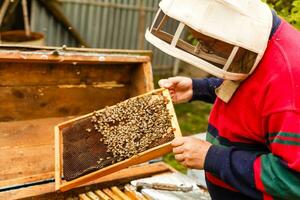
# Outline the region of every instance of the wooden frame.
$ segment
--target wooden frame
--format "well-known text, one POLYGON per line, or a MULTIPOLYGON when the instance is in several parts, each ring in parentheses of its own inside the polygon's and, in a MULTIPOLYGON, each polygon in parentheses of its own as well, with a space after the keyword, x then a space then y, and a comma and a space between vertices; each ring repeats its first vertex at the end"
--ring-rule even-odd
MULTIPOLYGON (((155 147, 144 152, 138 154, 130 158, 99 170, 70 181, 66 181, 62 180, 62 168, 63 170, 62 154, 63 150, 62 145, 62 129, 71 125, 78 120, 84 119, 92 116, 92 113, 76 118, 60 124, 55 127, 55 186, 56 190, 65 191, 89 182, 117 171, 123 169, 132 165, 139 164, 158 157, 172 151, 171 141, 162 145, 155 147)), ((147 95, 161 92, 168 100, 167 108, 172 116, 171 122, 173 127, 175 128, 174 134, 176 138, 182 135, 179 127, 169 91, 165 89, 160 89, 135 97, 136 98, 147 95)))
POLYGON ((238 46, 234 46, 234 47, 226 63, 223 68, 223 70, 227 71, 230 66, 232 63, 239 49, 239 48, 238 46))

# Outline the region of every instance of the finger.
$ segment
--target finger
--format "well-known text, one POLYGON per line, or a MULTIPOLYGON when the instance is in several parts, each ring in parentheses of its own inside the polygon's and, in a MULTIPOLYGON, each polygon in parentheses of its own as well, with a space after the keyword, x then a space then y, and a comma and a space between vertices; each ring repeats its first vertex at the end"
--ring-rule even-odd
POLYGON ((176 153, 175 158, 178 162, 183 162, 184 160, 184 155, 182 154, 177 154, 176 153))
POLYGON ((177 76, 175 77, 171 77, 167 79, 175 85, 179 83, 184 80, 185 77, 177 76))
POLYGON ((184 137, 177 137, 172 141, 171 145, 174 147, 180 146, 184 144, 185 141, 184 137))
POLYGON ((173 83, 167 79, 161 79, 161 81, 160 79, 158 83, 160 87, 168 89, 172 87, 173 85, 173 83))
POLYGON ((171 95, 171 98, 174 103, 178 102, 177 101, 177 97, 174 93, 174 95, 171 95))
POLYGON ((171 88, 172 89, 168 89, 170 93, 171 96, 173 96, 177 93, 176 92, 175 90, 171 88))
POLYGON ((185 167, 188 167, 187 162, 184 160, 179 163, 185 167))
POLYGON ((175 94, 176 92, 176 90, 172 87, 168 89, 170 93, 171 94, 175 94))
POLYGON ((180 146, 173 148, 173 153, 176 154, 181 154, 185 151, 184 150, 183 146, 180 146))

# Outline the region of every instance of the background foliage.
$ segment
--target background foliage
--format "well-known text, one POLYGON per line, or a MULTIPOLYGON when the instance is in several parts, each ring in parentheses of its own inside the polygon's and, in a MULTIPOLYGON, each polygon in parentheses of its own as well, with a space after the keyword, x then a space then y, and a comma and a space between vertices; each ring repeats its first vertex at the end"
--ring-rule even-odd
POLYGON ((300 30, 300 0, 262 0, 270 5, 270 7, 277 11, 278 14, 299 30, 300 30))

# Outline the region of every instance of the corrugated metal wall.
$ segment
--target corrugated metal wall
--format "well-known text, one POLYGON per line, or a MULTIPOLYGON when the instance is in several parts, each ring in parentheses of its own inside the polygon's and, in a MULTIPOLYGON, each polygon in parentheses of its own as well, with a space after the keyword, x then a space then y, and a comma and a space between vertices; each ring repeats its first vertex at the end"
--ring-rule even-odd
MULTIPOLYGON (((150 45, 144 38, 144 34, 147 27, 149 27, 157 11, 159 0, 59 0, 63 11, 67 18, 71 21, 73 25, 80 33, 90 46, 94 48, 132 49, 153 49, 153 61, 154 73, 161 74, 171 73, 174 63, 174 59, 150 45)), ((51 16, 47 12, 36 0, 32 0, 32 8, 31 25, 33 31, 42 32, 46 35, 46 45, 59 46, 65 44, 68 46, 77 46, 79 45, 71 35, 51 16)), ((169 25, 168 29, 176 30, 174 25, 169 25)))

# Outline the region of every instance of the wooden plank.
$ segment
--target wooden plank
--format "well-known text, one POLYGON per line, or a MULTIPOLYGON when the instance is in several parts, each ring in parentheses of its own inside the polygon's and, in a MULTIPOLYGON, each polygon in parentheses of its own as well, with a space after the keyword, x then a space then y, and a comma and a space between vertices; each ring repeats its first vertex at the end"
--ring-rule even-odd
POLYGON ((114 186, 110 188, 113 193, 123 200, 131 200, 133 199, 129 197, 117 187, 115 186, 114 186))
MULTIPOLYGON (((10 30, 12 25, 13 25, 15 19, 15 15, 17 7, 19 8, 18 6, 20 2, 20 0, 16 0, 12 2, 13 1, 7 0, 6 1, 10 3, 9 4, 7 11, 4 16, 2 21, 2 23, 0 18, 1 30, 10 30)), ((3 12, 1 11, 0 11, 1 14, 3 12)), ((2 5, 1 10, 3 6, 4 5, 2 5)), ((1 15, 0 17, 1 19, 1 15)), ((1 45, 2 47, 2 44, 1 45)))
MULTIPOLYGON (((29 173, 32 175, 25 175, 18 177, 12 176, 8 177, 12 179, 2 180, 0 180, 0 187, 10 187, 18 185, 22 185, 28 183, 37 182, 43 180, 48 180, 53 179, 53 171, 49 172, 41 173, 37 172, 40 170, 38 170, 34 172, 36 173, 29 173)), ((25 170, 24 173, 29 172, 25 170)), ((18 166, 16 168, 20 169, 18 166)), ((52 160, 48 161, 51 162, 51 161, 52 160)), ((20 170, 19 173, 21 173, 20 170)), ((27 167, 26 165, 25 168, 27 167)), ((19 175, 21 174, 16 174, 19 175)), ((26 164, 25 162, 24 164, 26 164)))
POLYGON ((86 194, 82 193, 84 194, 79 194, 79 199, 82 200, 91 200, 91 198, 89 198, 86 194))
POLYGON ((124 188, 125 190, 125 194, 131 198, 137 200, 147 200, 140 192, 136 191, 135 187, 129 184, 127 184, 127 186, 126 184, 124 188))
MULTIPOLYGON (((0 175, 0 185, 5 186, 24 183, 24 179, 27 180, 33 175, 49 173, 52 173, 52 178, 54 174, 54 148, 53 144, 51 145, 45 145, 12 149, 5 149, 0 151, 0 163, 7 163, 4 165, 2 165, 0 175)), ((33 180, 36 179, 32 177, 33 180)))
MULTIPOLYGON (((169 142, 164 144, 145 151, 125 160, 109 166, 94 172, 88 174, 78 178, 71 181, 63 181, 60 187, 60 191, 66 191, 73 188, 78 186, 89 182, 93 180, 107 175, 117 171, 133 165, 142 163, 158 157, 167 153, 171 152, 172 150, 171 142, 169 142)), ((61 134, 61 130, 66 127, 71 125, 77 121, 91 116, 92 113, 70 120, 64 123, 58 125, 61 134)), ((172 125, 175 125, 175 132, 174 134, 176 137, 181 136, 180 127, 179 129, 178 123, 173 123, 173 121, 177 119, 173 117, 176 117, 174 110, 170 110, 171 116, 172 125)), ((139 96, 143 96, 155 93, 164 92, 164 94, 168 93, 168 90, 164 89, 160 89, 155 91, 153 91, 139 96)), ((165 95, 164 95, 169 105, 172 105, 172 101, 170 95, 165 95)), ((55 148, 61 148, 62 144, 61 141, 58 147, 57 145, 55 148)), ((62 182, 62 180, 58 178, 57 182, 62 182)), ((59 169, 60 173, 62 172, 62 168, 59 169)), ((167 106, 168 110, 171 106, 167 106)))
POLYGON ((146 62, 142 64, 143 70, 143 76, 145 77, 144 80, 145 88, 146 86, 145 92, 150 92, 148 91, 154 90, 153 75, 152 69, 152 65, 151 62, 146 62))
POLYGON ((157 163, 147 164, 138 165, 127 168, 121 170, 108 175, 92 181, 84 185, 89 185, 99 183, 97 184, 102 184, 104 185, 110 182, 112 182, 116 180, 122 180, 137 179, 138 177, 142 177, 151 176, 156 173, 161 173, 165 172, 170 171, 170 169, 168 165, 164 163, 160 162, 157 163))
MULTIPOLYGON (((156 163, 141 165, 139 165, 124 169, 110 175, 106 176, 94 181, 85 185, 89 185, 96 184, 92 187, 98 188, 102 186, 107 185, 117 184, 121 182, 125 182, 127 183, 133 180, 140 178, 148 177, 157 174, 166 172, 170 172, 169 166, 162 162, 158 162, 160 163, 156 163)), ((82 193, 86 191, 86 187, 79 188, 74 191, 73 189, 68 193, 54 193, 55 189, 55 183, 49 183, 45 184, 28 187, 23 188, 15 190, 12 190, 4 192, 0 192, 0 199, 17 199, 29 197, 37 197, 34 199, 63 199, 71 193, 78 192, 82 193), (37 196, 42 195, 44 196, 37 196)), ((106 199, 100 196, 96 189, 95 193, 102 198, 106 200, 109 200, 109 197, 106 199)), ((44 177, 41 176, 40 179, 44 177)), ((93 186, 89 186, 90 188, 93 186)))
POLYGON ((128 185, 126 186, 125 184, 124 190, 125 194, 130 198, 134 200, 139 200, 139 199, 135 191, 135 190, 130 189, 129 187, 128 189, 128 185))
POLYGON ((111 198, 105 194, 105 193, 100 190, 95 190, 97 191, 94 191, 101 199, 106 200, 111 200, 111 198))
POLYGON ((111 198, 114 200, 123 200, 120 198, 112 192, 109 188, 104 188, 106 189, 101 190, 111 198))
POLYGON ((234 46, 230 55, 228 58, 228 59, 226 63, 223 68, 223 70, 227 71, 230 66, 231 65, 233 61, 236 56, 237 52, 238 52, 239 48, 238 46, 234 46))
POLYGON ((62 152, 62 148, 61 148, 60 143, 62 138, 58 127, 56 126, 55 125, 54 132, 55 130, 55 134, 54 143, 55 147, 60 147, 60 148, 55 148, 55 180, 58 180, 56 181, 55 182, 55 189, 58 190, 61 184, 61 175, 60 170, 62 166, 62 160, 60 156, 62 152))
POLYGON ((105 64, 107 65, 100 64, 96 65, 72 64, 51 64, 47 63, 43 64, 39 63, 18 63, 14 62, 6 63, 0 63, 0 86, 28 86, 61 85, 75 85, 82 84, 91 85, 101 83, 109 83, 113 82, 121 84, 128 84, 130 81, 130 74, 132 69, 134 71, 136 65, 132 64, 131 65, 121 64, 105 64))
POLYGON ((53 117, 72 116, 85 114, 119 102, 128 98, 129 94, 128 87, 124 86, 116 87, 109 89, 102 88, 96 85, 92 86, 86 85, 66 85, 62 86, 44 86, 36 87, 32 86, 22 87, 0 87, 0 102, 7 102, 4 104, 0 104, 0 121, 22 120, 49 117, 53 117))
POLYGON ((9 0, 4 0, 3 4, 1 5, 0 16, 0 23, 2 26, 2 21, 6 13, 9 6, 10 2, 9 0))
POLYGON ((24 20, 25 32, 27 37, 30 36, 31 32, 31 28, 29 22, 28 11, 27 0, 22 0, 22 2, 23 16, 24 20))
MULTIPOLYGON (((175 110, 172 103, 168 103, 167 106, 167 108, 169 112, 172 117, 171 119, 172 127, 175 128, 174 133, 175 137, 180 137, 182 135, 181 132, 180 128, 176 115, 175 110)), ((163 94, 167 99, 168 101, 172 101, 172 99, 168 90, 163 90, 163 94)))
POLYGON ((21 62, 42 63, 40 62, 49 63, 69 63, 71 64, 75 62, 79 64, 90 64, 125 63, 141 63, 150 61, 150 58, 147 56, 135 56, 127 55, 129 56, 121 55, 111 55, 113 54, 105 55, 101 54, 97 55, 90 54, 85 56, 80 53, 63 53, 63 55, 55 55, 51 52, 37 53, 31 53, 33 54, 26 53, 14 52, 14 53, 7 51, 8 52, 2 51, 0 54, 0 62, 21 62))
MULTIPOLYGON (((43 194, 46 194, 54 191, 55 190, 54 185, 53 183, 49 183, 47 184, 39 185, 35 186, 27 187, 15 190, 8 191, 4 192, 0 192, 0 199, 10 199, 10 200, 32 197, 43 194)), ((55 194, 52 195, 55 197, 55 194)), ((56 198, 52 198, 50 199, 54 199, 56 198)))
POLYGON ((61 118, 53 118, 34 120, 11 122, 4 122, 0 123, 0 163, 7 163, 2 166, 0 173, 0 187, 8 186, 43 180, 53 178, 54 168, 54 160, 53 127, 57 124, 71 118, 69 117, 65 117, 61 118))
POLYGON ((102 199, 98 197, 94 192, 90 191, 85 194, 91 199, 94 200, 100 200, 102 199))
POLYGON ((53 131, 55 125, 67 120, 74 118, 75 117, 63 117, 59 118, 48 118, 33 120, 18 121, 10 122, 0 122, 0 151, 5 150, 36 146, 47 145, 53 145, 53 140, 54 136, 53 131))
POLYGON ((163 28, 167 22, 169 18, 169 16, 168 16, 164 14, 163 13, 163 18, 162 19, 159 23, 157 27, 157 30, 162 30, 163 28))
MULTIPOLYGON (((112 54, 116 55, 120 55, 142 56, 146 56, 151 57, 152 55, 152 51, 150 50, 139 50, 119 49, 109 49, 89 48, 68 47, 64 48, 65 53, 66 52, 75 52, 80 53, 85 56, 85 53, 98 53, 104 55, 108 55, 112 54)), ((51 51, 59 49, 62 49, 62 47, 52 46, 40 46, 22 45, 18 44, 14 45, 10 44, 9 45, 3 44, 1 44, 0 50, 0 54, 1 56, 1 52, 5 52, 8 50, 13 50, 16 52, 30 53, 31 52, 40 52, 51 51)), ((145 63, 148 60, 144 60, 145 63)))
POLYGON ((181 34, 182 34, 183 30, 185 26, 186 25, 182 22, 181 21, 176 31, 174 36, 173 37, 171 44, 171 46, 177 47, 176 46, 181 34))
POLYGON ((131 97, 140 95, 145 93, 154 89, 153 81, 152 68, 151 63, 149 62, 145 63, 143 63, 131 74, 132 76, 132 83, 130 87, 130 95, 131 97))

